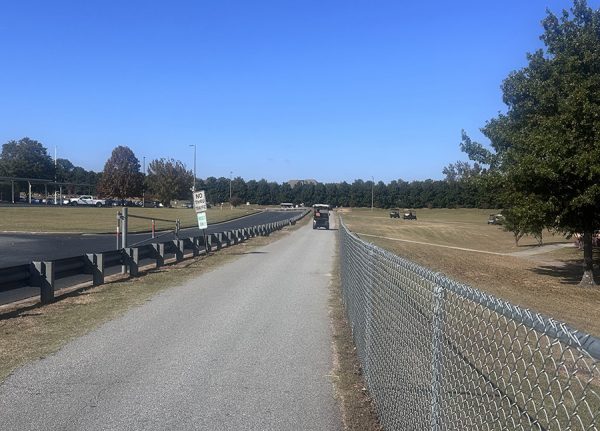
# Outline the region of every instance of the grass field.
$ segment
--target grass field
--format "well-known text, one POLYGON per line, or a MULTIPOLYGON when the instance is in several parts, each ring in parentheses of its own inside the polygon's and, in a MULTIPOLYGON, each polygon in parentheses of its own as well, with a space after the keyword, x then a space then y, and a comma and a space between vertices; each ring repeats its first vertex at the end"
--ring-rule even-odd
MULTIPOLYGON (((110 233, 115 231, 117 223, 116 215, 121 209, 117 207, 105 208, 67 207, 0 207, 0 231, 47 232, 102 233, 110 233)), ((181 227, 191 227, 197 225, 196 216, 194 209, 170 208, 141 208, 133 207, 128 209, 129 214, 168 220, 173 220, 173 222, 156 221, 156 229, 172 229, 174 225, 174 220, 179 218, 181 222, 181 227)), ((215 223, 228 220, 257 212, 256 207, 244 207, 220 209, 212 208, 207 211, 208 223, 215 223)), ((128 228, 130 232, 151 231, 151 220, 129 218, 128 228)))
POLYGON ((582 254, 564 237, 545 232, 544 243, 552 246, 537 247, 535 239, 524 237, 517 248, 511 233, 506 232, 500 227, 487 224, 487 217, 494 210, 460 209, 453 210, 437 209, 418 209, 416 221, 389 218, 389 212, 385 210, 354 209, 340 213, 346 225, 364 239, 409 259, 506 300, 563 321, 578 329, 600 336, 600 289, 584 289, 577 286, 582 274, 582 254))

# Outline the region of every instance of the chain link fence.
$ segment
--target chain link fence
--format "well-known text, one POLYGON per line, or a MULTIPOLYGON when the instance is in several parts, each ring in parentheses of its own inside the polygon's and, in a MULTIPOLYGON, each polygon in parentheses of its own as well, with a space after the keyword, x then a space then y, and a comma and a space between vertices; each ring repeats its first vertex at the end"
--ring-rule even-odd
POLYGON ((598 430, 600 422, 600 340, 553 320, 498 299, 406 260, 358 238, 340 222, 340 253, 344 302, 366 382, 385 430, 598 430))

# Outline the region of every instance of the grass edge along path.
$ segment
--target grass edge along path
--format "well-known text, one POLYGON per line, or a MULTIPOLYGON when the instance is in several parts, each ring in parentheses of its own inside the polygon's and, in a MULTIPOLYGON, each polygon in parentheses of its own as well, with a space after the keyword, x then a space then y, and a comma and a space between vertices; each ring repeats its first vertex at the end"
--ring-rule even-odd
POLYGON ((82 291, 78 291, 61 298, 52 304, 36 306, 0 315, 0 384, 15 370, 29 362, 51 355, 70 341, 92 331, 104 323, 119 317, 132 308, 142 305, 158 293, 180 285, 189 279, 210 271, 240 257, 243 253, 283 238, 293 231, 307 224, 311 217, 305 217, 295 224, 274 232, 268 237, 254 237, 245 242, 214 252, 209 255, 188 259, 180 263, 163 267, 143 273, 138 277, 122 279, 82 291))
POLYGON ((333 383, 341 411, 344 429, 351 431, 381 431, 382 427, 379 423, 373 401, 370 397, 365 383, 349 323, 347 319, 342 297, 341 272, 339 254, 339 236, 336 234, 336 252, 330 285, 329 310, 332 334, 333 376, 333 383))

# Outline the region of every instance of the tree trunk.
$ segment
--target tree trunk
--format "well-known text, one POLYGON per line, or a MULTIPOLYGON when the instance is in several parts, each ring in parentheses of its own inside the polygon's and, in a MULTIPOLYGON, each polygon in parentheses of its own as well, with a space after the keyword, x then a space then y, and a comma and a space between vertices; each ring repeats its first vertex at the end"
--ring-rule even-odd
POLYGON ((579 285, 582 287, 592 287, 596 286, 593 275, 593 256, 592 237, 593 231, 585 231, 583 235, 583 239, 584 261, 583 263, 584 271, 582 278, 579 285))

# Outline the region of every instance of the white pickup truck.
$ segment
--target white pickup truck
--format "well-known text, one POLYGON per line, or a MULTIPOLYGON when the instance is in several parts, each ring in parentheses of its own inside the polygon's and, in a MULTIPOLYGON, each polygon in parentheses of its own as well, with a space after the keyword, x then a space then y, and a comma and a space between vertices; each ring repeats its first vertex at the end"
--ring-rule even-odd
POLYGON ((71 198, 69 202, 71 206, 84 205, 89 205, 99 207, 106 206, 106 200, 101 199, 97 199, 90 195, 82 195, 76 198, 71 198))

